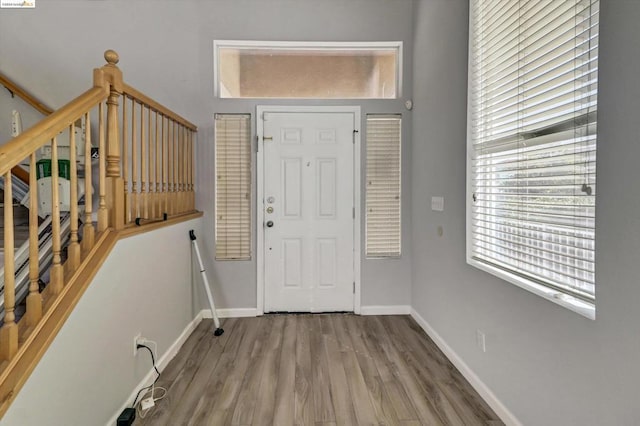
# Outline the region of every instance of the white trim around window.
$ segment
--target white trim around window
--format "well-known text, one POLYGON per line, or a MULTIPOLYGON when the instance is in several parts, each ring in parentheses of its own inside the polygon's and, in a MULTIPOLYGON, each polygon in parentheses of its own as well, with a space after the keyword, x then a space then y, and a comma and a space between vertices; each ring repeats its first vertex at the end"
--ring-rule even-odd
MULTIPOLYGON (((395 98, 400 99, 403 95, 403 41, 342 42, 310 41, 267 41, 245 40, 213 40, 214 97, 222 97, 221 89, 220 50, 227 48, 239 50, 273 50, 285 52, 290 51, 307 51, 311 52, 315 51, 334 52, 339 53, 359 51, 368 52, 395 52, 395 98)), ((273 98, 291 98, 290 96, 279 96, 273 98)), ((367 99, 377 99, 377 97, 363 97, 367 99)), ((324 99, 335 99, 338 97, 320 98, 324 99)), ((305 98, 296 96, 292 98, 298 99, 305 98)), ((357 99, 360 97, 347 97, 351 99, 357 99)))

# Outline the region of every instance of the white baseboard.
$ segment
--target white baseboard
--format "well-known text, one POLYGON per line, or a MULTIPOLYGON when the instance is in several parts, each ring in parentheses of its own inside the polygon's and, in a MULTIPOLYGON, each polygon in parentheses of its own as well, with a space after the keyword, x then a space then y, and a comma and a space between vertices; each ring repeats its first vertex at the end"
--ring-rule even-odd
MULTIPOLYGON (((230 318, 249 317, 253 317, 257 316, 257 308, 231 308, 229 309, 216 309, 217 314, 219 318, 230 318)), ((202 318, 207 319, 212 319, 211 309, 205 309, 201 311, 202 318)))
MULTIPOLYGON (((196 316, 185 328, 178 338, 176 340, 158 360, 156 364, 158 370, 162 372, 169 363, 177 354, 183 345, 204 317, 203 315, 204 311, 200 311, 196 316)), ((118 417, 123 410, 131 405, 139 390, 140 389, 151 384, 155 378, 155 370, 151 368, 145 377, 137 384, 132 392, 121 407, 108 422, 106 426, 112 426, 116 424, 118 417)))
POLYGON ((411 308, 410 314, 436 344, 445 355, 467 380, 471 385, 507 426, 522 426, 522 423, 518 420, 486 385, 464 361, 445 341, 415 309, 411 308))
POLYGON ((368 306, 361 306, 360 314, 363 315, 409 315, 411 312, 411 306, 407 305, 372 305, 368 306))

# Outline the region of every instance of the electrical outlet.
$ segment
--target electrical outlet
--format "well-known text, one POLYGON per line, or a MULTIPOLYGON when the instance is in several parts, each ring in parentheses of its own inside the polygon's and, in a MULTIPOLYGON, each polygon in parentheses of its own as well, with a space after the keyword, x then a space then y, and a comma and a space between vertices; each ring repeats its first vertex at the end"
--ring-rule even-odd
POLYGON ((138 333, 133 339, 133 355, 136 356, 138 351, 138 344, 143 342, 144 340, 142 337, 141 333, 138 333))
POLYGON ((440 211, 440 212, 444 211, 444 197, 442 196, 433 196, 435 197, 431 197, 431 207, 432 211, 440 211))
POLYGON ((486 342, 485 333, 477 328, 476 333, 476 342, 477 346, 483 353, 486 352, 486 342))

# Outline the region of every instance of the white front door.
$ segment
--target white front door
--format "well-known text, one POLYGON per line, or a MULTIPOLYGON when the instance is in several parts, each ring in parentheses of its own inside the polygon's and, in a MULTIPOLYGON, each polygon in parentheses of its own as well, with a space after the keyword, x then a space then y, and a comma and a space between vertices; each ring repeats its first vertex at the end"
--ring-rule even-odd
POLYGON ((263 244, 264 274, 264 312, 288 311, 293 312, 354 311, 354 132, 356 128, 356 115, 352 112, 264 112, 261 120, 263 153, 262 202, 264 230, 263 244))

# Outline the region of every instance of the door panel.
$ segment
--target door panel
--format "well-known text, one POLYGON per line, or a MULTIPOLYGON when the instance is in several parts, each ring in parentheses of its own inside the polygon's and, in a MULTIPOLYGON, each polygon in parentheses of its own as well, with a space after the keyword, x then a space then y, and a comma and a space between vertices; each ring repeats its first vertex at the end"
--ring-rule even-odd
POLYGON ((283 209, 284 207, 283 215, 288 219, 300 219, 302 212, 302 158, 282 158, 280 168, 282 177, 280 191, 282 195, 283 209))
POLYGON ((265 112, 263 117, 264 153, 264 246, 265 312, 282 311, 352 311, 354 306, 353 284, 354 278, 354 219, 352 214, 354 194, 353 157, 354 113, 295 113, 265 112))

